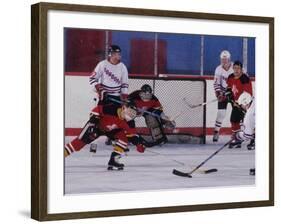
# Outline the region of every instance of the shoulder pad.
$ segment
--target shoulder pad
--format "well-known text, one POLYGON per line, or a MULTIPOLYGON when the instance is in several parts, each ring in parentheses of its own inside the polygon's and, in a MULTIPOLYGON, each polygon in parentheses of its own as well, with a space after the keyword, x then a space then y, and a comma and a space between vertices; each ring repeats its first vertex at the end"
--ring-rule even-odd
POLYGON ((240 78, 242 84, 245 84, 250 82, 250 80, 249 76, 243 73, 241 77, 240 78))

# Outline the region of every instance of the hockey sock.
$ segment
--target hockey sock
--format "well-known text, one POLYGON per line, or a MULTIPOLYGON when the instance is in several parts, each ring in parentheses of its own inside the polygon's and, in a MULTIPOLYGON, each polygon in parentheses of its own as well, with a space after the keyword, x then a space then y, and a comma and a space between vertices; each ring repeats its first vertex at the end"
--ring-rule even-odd
POLYGON ((68 155, 69 155, 74 152, 77 151, 79 151, 87 144, 85 143, 81 140, 77 138, 76 138, 69 143, 65 145, 65 151, 66 149, 65 154, 67 150, 68 155))
POLYGON ((226 113, 226 110, 224 109, 219 109, 217 113, 217 116, 215 124, 215 131, 219 132, 220 129, 226 113))

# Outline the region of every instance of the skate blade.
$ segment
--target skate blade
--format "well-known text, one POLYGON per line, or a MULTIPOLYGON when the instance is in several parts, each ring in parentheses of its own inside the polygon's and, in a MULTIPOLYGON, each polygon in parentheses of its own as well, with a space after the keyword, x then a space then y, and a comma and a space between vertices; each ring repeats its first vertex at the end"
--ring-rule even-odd
POLYGON ((107 168, 107 170, 112 171, 120 171, 125 169, 122 167, 117 167, 119 168, 110 166, 107 168))

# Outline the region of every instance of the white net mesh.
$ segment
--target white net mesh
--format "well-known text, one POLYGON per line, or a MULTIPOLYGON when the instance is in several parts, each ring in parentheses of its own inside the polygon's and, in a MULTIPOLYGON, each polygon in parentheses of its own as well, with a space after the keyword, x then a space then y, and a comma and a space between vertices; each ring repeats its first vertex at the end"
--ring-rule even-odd
MULTIPOLYGON (((206 108, 202 106, 194 108, 189 107, 186 102, 190 104, 195 105, 205 102, 206 98, 206 85, 205 80, 198 78, 193 78, 173 76, 174 77, 160 78, 138 77, 131 77, 129 81, 129 93, 141 88, 141 85, 148 84, 152 87, 154 94, 159 100, 163 107, 165 114, 171 118, 175 118, 176 125, 176 129, 173 130, 169 129, 165 129, 165 133, 166 133, 170 142, 181 143, 179 142, 205 143, 206 121, 206 108)), ((136 119, 136 126, 141 134, 148 133, 143 116, 136 119)))

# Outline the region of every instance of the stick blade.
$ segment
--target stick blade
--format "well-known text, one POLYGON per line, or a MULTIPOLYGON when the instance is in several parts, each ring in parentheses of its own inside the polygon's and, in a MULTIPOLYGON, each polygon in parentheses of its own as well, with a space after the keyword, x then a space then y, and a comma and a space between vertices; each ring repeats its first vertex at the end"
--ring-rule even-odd
POLYGON ((205 170, 205 174, 214 173, 212 172, 217 172, 218 171, 215 167, 214 169, 205 170))
POLYGON ((178 176, 192 178, 192 176, 188 173, 182 172, 178 170, 174 169, 173 170, 172 174, 173 172, 173 174, 178 176))

